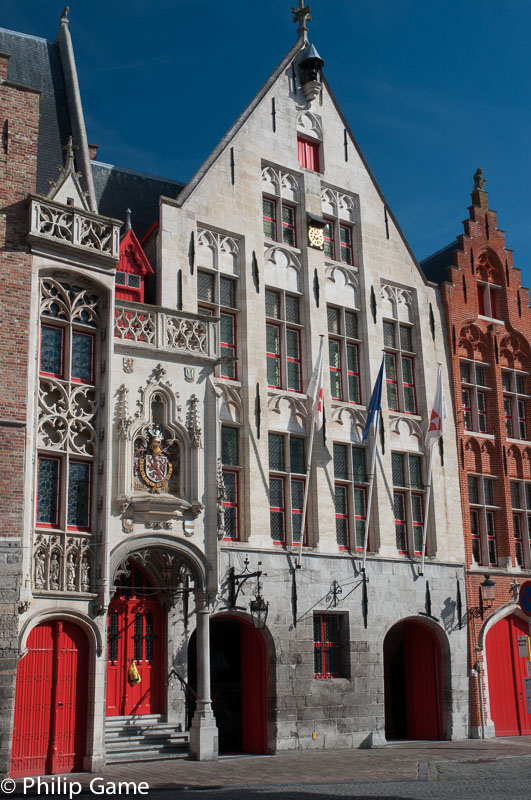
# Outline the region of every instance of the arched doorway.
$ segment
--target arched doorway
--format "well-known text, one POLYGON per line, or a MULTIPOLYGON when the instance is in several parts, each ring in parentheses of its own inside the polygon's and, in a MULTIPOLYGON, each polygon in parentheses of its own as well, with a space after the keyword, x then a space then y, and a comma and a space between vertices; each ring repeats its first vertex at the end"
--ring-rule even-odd
POLYGON ((162 609, 156 596, 157 592, 145 571, 135 562, 130 560, 125 571, 116 581, 116 592, 109 605, 108 626, 106 716, 119 716, 157 714, 163 712, 163 687, 164 621, 162 609))
POLYGON ((529 660, 529 652, 524 656, 519 654, 518 643, 519 637, 523 637, 521 641, 527 647, 529 624, 515 615, 511 615, 500 620, 486 634, 486 649, 490 706, 490 714, 494 724, 496 736, 531 735, 531 715, 527 713, 525 695, 525 680, 527 676, 527 664, 529 660))
MULTIPOLYGON (((238 752, 267 753, 266 718, 266 671, 265 644, 261 632, 254 629, 251 622, 227 615, 211 618, 210 631, 211 695, 213 709, 219 733, 219 753, 238 752)), ((194 692, 196 688, 196 639, 194 631, 188 646, 189 682, 194 692)), ((191 708, 190 719, 194 715, 191 708)))
POLYGON ((406 620, 394 626, 387 634, 384 641, 385 720, 386 739, 405 739, 436 740, 442 738, 441 652, 439 642, 435 634, 426 624, 413 620, 406 620))
POLYGON ((32 629, 27 640, 27 652, 18 665, 17 676, 11 766, 11 777, 17 777, 82 771, 86 745, 88 686, 88 673, 90 649, 87 638, 82 628, 69 620, 55 619, 40 624, 32 629))

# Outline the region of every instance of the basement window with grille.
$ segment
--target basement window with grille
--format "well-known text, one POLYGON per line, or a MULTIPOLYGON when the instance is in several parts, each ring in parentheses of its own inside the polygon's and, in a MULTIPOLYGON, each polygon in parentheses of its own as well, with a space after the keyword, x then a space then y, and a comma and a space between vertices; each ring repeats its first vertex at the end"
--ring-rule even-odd
POLYGON ((348 615, 344 613, 314 613, 313 617, 314 639, 314 677, 320 679, 343 678, 349 677, 348 672, 348 615))

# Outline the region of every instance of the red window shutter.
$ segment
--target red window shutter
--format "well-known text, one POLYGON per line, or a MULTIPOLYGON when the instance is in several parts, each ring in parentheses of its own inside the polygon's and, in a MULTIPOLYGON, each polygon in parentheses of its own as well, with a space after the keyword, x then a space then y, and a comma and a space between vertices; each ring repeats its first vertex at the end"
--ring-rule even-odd
POLYGON ((305 142, 299 137, 297 142, 298 148, 298 156, 299 162, 302 167, 306 166, 305 160, 306 162, 305 142))
POLYGON ((485 295, 484 297, 485 287, 482 285, 478 285, 477 288, 478 294, 479 314, 485 317, 485 295))
POLYGON ((491 311, 491 317, 498 318, 497 310, 496 297, 496 290, 489 286, 490 299, 491 311))
POLYGON ((319 143, 306 140, 298 136, 298 156, 301 167, 318 172, 320 171, 319 156, 319 143))

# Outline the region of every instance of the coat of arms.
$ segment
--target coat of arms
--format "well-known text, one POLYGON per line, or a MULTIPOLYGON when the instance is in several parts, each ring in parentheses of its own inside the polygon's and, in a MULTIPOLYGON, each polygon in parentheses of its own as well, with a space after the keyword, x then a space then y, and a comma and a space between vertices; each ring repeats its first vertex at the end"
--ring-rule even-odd
POLYGON ((151 439, 145 454, 140 457, 138 461, 138 468, 141 479, 149 488, 150 493, 155 494, 159 494, 161 490, 166 490, 168 482, 171 476, 173 469, 173 463, 163 449, 163 439, 160 431, 154 430, 151 434, 151 439))

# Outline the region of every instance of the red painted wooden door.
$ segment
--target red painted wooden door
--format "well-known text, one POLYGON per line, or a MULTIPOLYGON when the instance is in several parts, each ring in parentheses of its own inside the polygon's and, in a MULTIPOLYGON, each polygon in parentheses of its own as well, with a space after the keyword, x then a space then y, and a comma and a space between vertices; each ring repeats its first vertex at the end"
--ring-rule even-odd
POLYGON ((441 739, 442 734, 441 662, 439 642, 427 626, 413 621, 404 622, 404 660, 407 730, 408 739, 433 740, 441 739))
POLYGON ((89 648, 86 636, 80 627, 68 621, 54 620, 37 626, 30 633, 27 644, 27 653, 19 663, 17 674, 11 768, 11 776, 16 777, 82 771, 86 742, 89 648))
POLYGON ((242 730, 242 751, 252 753, 263 753, 267 752, 266 731, 266 697, 265 674, 265 648, 263 639, 260 633, 248 625, 241 623, 241 686, 242 730))
POLYGON ((109 606, 108 623, 108 650, 106 712, 107 716, 153 714, 162 712, 162 696, 163 617, 161 608, 157 600, 153 598, 119 596, 114 598, 109 606), (129 679, 129 670, 133 659, 141 679, 139 683, 133 684, 129 679))
POLYGON ((524 680, 527 675, 527 658, 518 654, 518 636, 526 636, 530 633, 528 623, 513 615, 501 620, 488 631, 486 641, 487 665, 491 716, 497 736, 526 735, 531 734, 531 715, 527 714, 525 701, 524 680))

